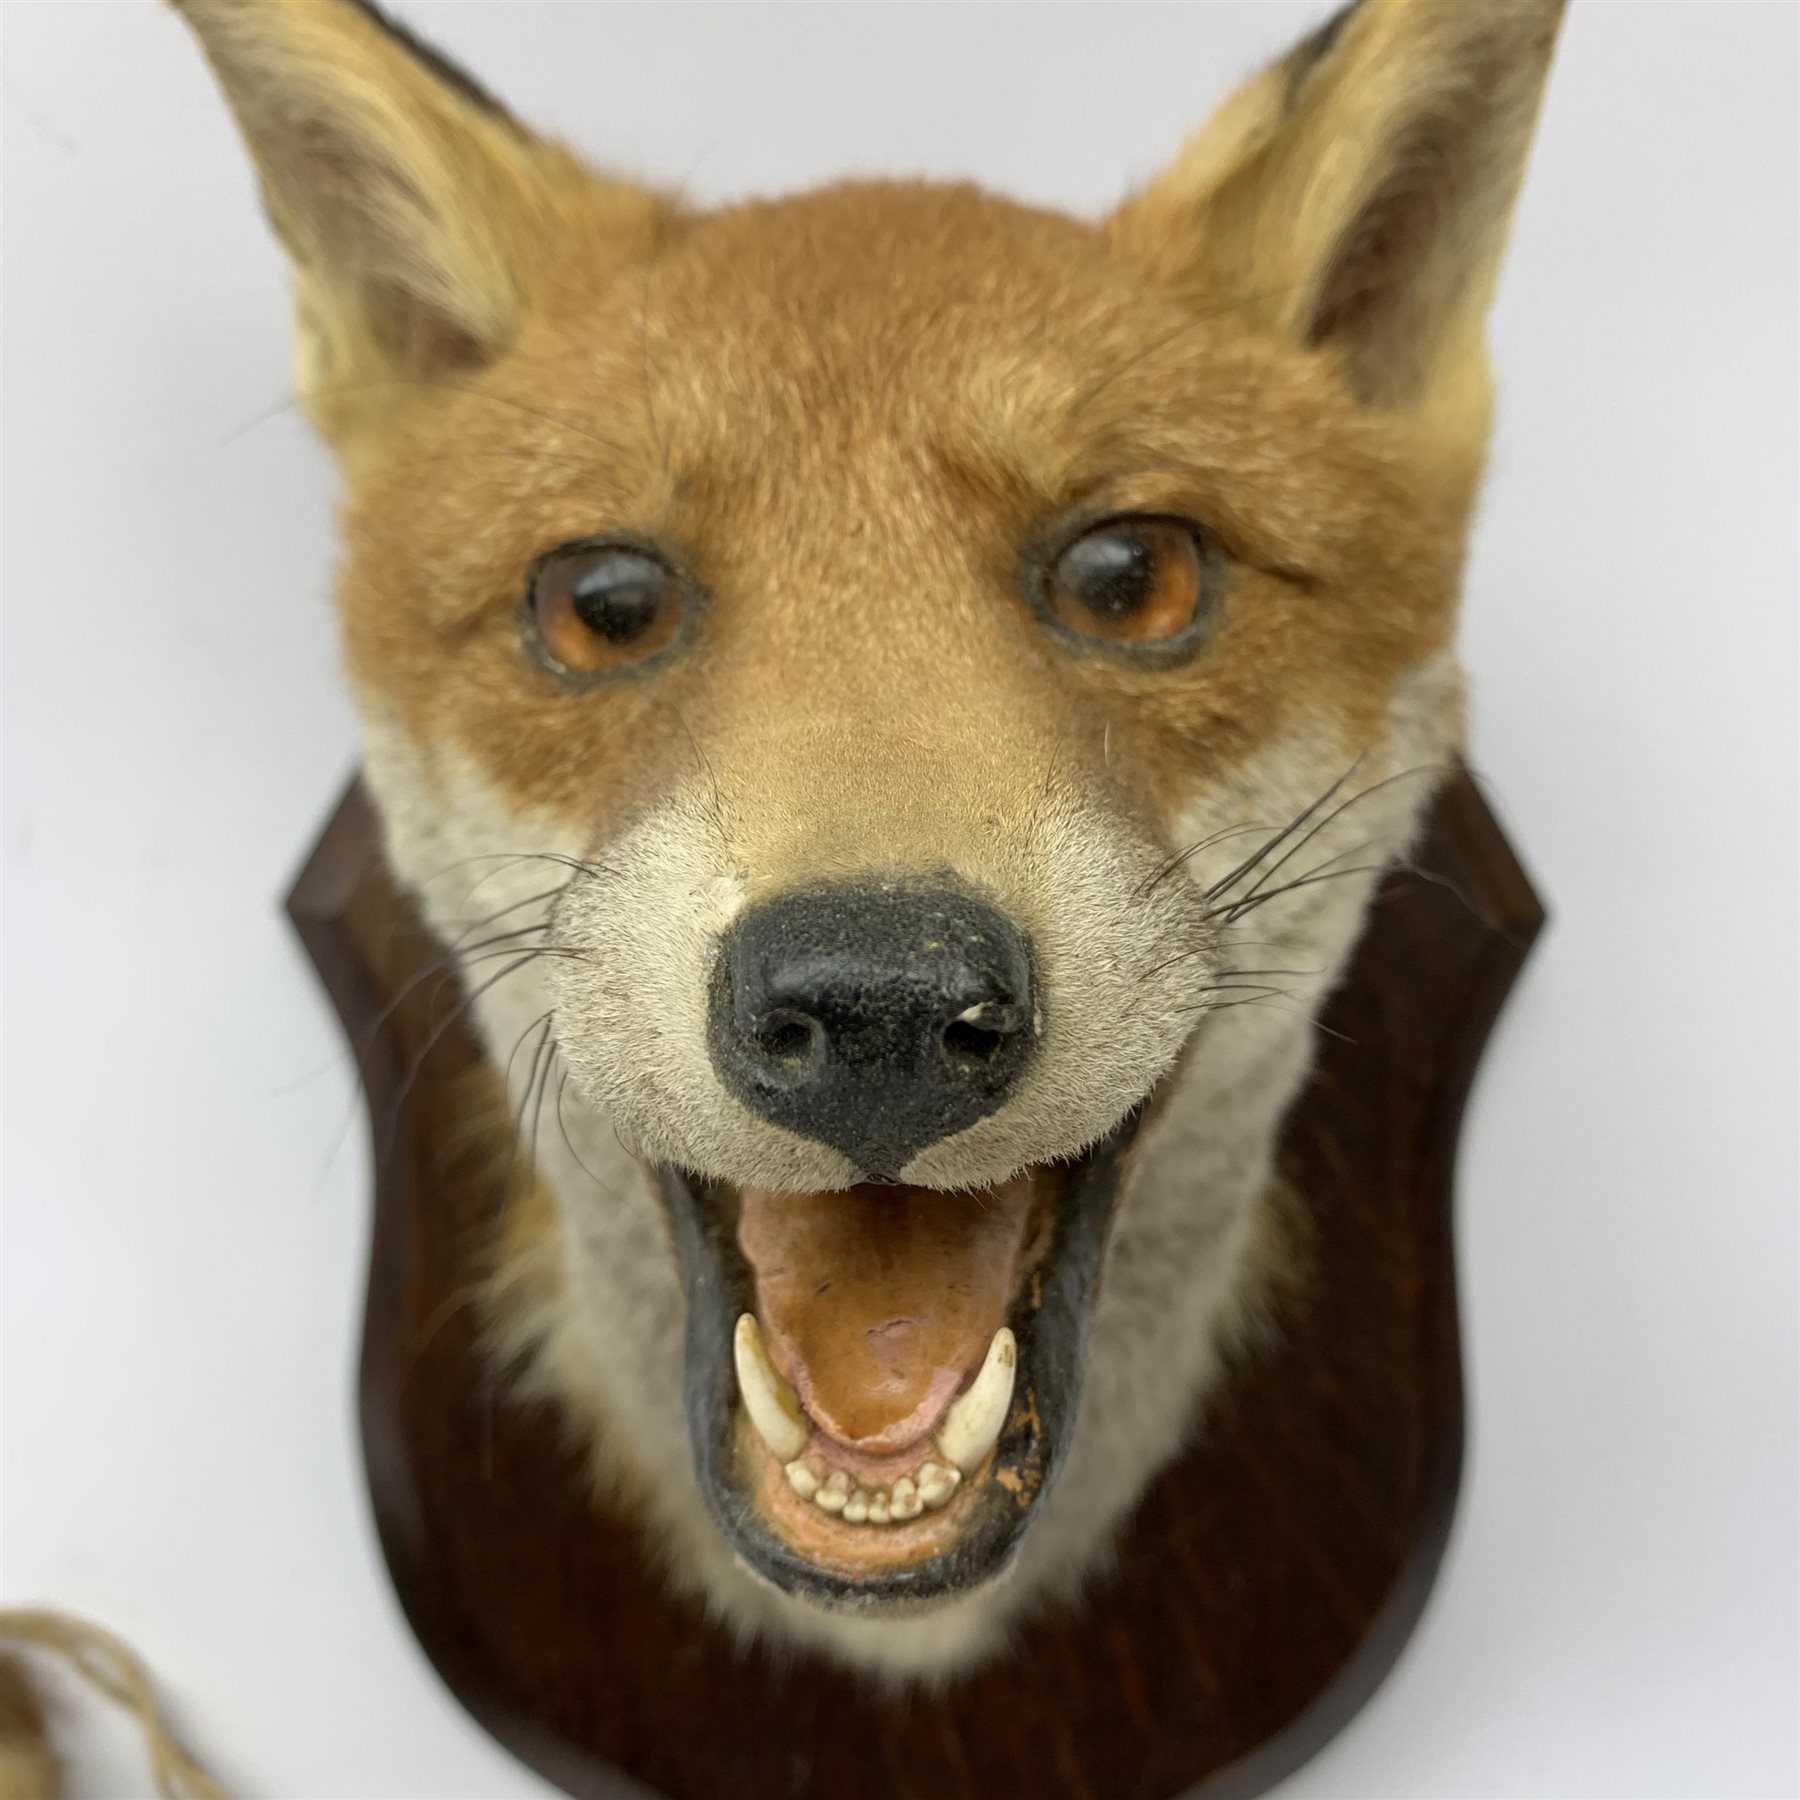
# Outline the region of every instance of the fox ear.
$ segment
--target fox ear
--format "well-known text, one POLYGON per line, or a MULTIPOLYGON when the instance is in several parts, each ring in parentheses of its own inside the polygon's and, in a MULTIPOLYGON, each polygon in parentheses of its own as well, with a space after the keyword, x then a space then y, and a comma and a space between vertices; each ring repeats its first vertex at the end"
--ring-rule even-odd
MULTIPOLYGON (((328 397, 364 385, 423 379, 483 364, 505 348, 517 332, 534 272, 555 258, 559 228, 577 228, 599 198, 630 215, 632 191, 603 182, 563 149, 531 134, 463 74, 364 0, 174 0, 198 37, 230 103, 259 174, 267 211, 294 264, 301 393, 329 437, 345 422, 345 408, 328 397)), ((651 212, 651 196, 638 195, 636 212, 651 212)))
POLYGON ((1480 334, 1565 0, 1355 0, 1226 101, 1165 172, 1120 208, 1108 226, 1116 240, 1197 297, 1230 304, 1264 328, 1336 353, 1358 393, 1374 404, 1402 407, 1423 403, 1431 386, 1480 349, 1480 334))

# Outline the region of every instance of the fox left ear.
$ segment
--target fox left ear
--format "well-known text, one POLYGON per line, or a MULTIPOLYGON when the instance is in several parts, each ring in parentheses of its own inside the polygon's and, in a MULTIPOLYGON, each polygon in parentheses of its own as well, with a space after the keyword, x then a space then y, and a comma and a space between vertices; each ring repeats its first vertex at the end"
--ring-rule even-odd
POLYGON ((490 362, 512 343, 535 292, 565 258, 598 232, 621 257, 643 248, 671 208, 658 196, 593 174, 568 151, 526 129, 472 81, 366 0, 174 0, 213 66, 255 162, 269 216, 293 263, 301 397, 316 425, 341 448, 365 420, 395 406, 399 390, 490 362))
POLYGON ((1565 0, 1356 0, 1230 97, 1164 173, 1123 205, 1108 224, 1116 241, 1200 300, 1229 304, 1259 326, 1337 355, 1354 388, 1371 404, 1399 408, 1423 406, 1435 385, 1480 358, 1481 331, 1565 0))

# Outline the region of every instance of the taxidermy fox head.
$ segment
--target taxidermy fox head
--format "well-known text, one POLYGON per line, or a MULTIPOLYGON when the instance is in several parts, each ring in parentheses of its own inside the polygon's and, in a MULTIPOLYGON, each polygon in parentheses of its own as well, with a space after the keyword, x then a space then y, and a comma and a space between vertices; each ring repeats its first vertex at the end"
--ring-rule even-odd
POLYGON ((657 1532, 674 1572, 741 1628, 787 1634, 883 1671, 945 1672, 991 1650, 1026 1603, 1077 1581, 1186 1432, 1281 1248, 1270 1181, 1276 1130, 1306 1071, 1312 1017, 1460 738, 1453 638, 1459 571, 1489 423, 1482 328, 1561 0, 1361 0, 1235 93, 1165 172, 1098 223, 1044 213, 964 186, 860 182, 712 211, 585 167, 373 9, 350 0, 179 0, 235 110, 295 277, 301 400, 344 470, 343 645, 392 864, 464 967, 469 1006, 521 1112, 553 1104, 561 1127, 536 1133, 543 1197, 507 1225, 495 1331, 587 1434, 597 1468, 657 1532))

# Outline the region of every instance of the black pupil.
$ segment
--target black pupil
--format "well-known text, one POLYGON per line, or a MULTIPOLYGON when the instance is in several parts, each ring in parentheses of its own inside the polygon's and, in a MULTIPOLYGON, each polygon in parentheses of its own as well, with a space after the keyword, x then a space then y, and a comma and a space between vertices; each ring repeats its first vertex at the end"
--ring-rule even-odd
POLYGON ((1145 538, 1118 530, 1095 533, 1079 540, 1063 554, 1060 577, 1090 611, 1106 620, 1119 621, 1132 616, 1148 599, 1155 588, 1156 554, 1145 538))
POLYGON ((625 550, 610 550, 596 556, 577 575, 571 585, 571 604, 584 625, 611 644, 626 645, 643 635, 655 621, 666 592, 669 577, 662 565, 649 556, 625 550))

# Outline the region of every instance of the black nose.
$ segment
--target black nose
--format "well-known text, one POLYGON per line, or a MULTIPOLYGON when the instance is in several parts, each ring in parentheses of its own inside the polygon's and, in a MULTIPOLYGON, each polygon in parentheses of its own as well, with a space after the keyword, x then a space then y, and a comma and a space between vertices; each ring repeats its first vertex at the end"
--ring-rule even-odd
POLYGON ((996 909, 951 889, 891 884, 826 887, 800 891, 754 906, 737 922, 721 950, 711 994, 710 1052, 724 1085, 763 1117, 844 1152, 865 1179, 891 1181, 918 1151, 998 1109, 1029 1059, 1036 1036, 1028 943, 996 909))

